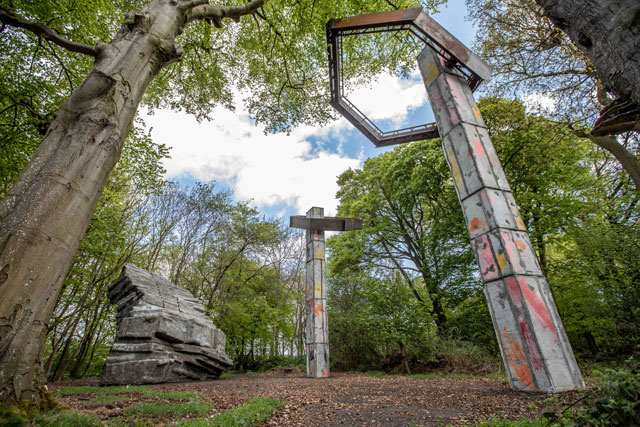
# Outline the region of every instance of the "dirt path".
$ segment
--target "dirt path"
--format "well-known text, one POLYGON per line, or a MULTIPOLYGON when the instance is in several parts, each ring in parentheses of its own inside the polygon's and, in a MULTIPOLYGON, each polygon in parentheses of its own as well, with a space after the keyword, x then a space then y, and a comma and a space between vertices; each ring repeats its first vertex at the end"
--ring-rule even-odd
MULTIPOLYGON (((157 385, 152 388, 159 391, 185 391, 202 393, 207 401, 214 403, 217 410, 223 412, 241 404, 252 397, 270 397, 288 401, 287 407, 268 420, 266 425, 279 426, 362 426, 366 425, 403 426, 413 423, 420 425, 450 424, 455 425, 472 425, 479 420, 499 413, 511 419, 539 415, 542 410, 540 403, 546 396, 513 392, 500 380, 480 378, 467 379, 445 378, 428 379, 390 378, 375 378, 359 374, 336 373, 325 379, 310 379, 301 374, 266 373, 251 375, 240 375, 208 382, 157 385)), ((123 409, 107 405, 90 407, 78 397, 64 397, 63 402, 72 407, 95 413, 104 419, 118 416, 123 409)), ((69 383, 52 384, 53 390, 69 383)), ((569 395, 562 400, 570 399, 569 395)))

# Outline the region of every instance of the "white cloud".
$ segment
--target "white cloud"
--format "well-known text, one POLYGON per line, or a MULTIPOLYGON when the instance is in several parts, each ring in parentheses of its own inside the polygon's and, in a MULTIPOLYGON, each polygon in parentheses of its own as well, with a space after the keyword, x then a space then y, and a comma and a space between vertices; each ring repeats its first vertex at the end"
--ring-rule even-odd
POLYGON ((522 100, 528 113, 543 115, 548 115, 555 111, 556 107, 556 100, 549 95, 541 94, 537 92, 533 92, 522 97, 522 100))
POLYGON ((338 204, 334 196, 337 190, 336 177, 348 168, 359 168, 363 159, 348 157, 340 153, 331 153, 325 150, 311 152, 312 147, 307 138, 312 135, 330 137, 346 125, 341 120, 323 128, 300 127, 289 134, 264 134, 263 127, 251 123, 249 116, 238 109, 234 112, 218 108, 213 115, 214 121, 198 123, 194 118, 183 113, 161 110, 150 116, 142 115, 147 124, 153 127, 152 136, 155 141, 171 146, 171 158, 163 162, 169 179, 188 173, 200 181, 216 180, 227 183, 234 191, 237 198, 241 200, 252 199, 257 208, 286 204, 302 214, 312 206, 324 206, 326 215, 334 215, 338 204))
MULTIPOLYGON (((152 117, 140 111, 147 125, 153 127, 152 138, 171 147, 170 158, 165 160, 166 177, 170 179, 188 174, 200 181, 215 180, 230 186, 239 200, 252 200, 258 208, 287 205, 298 213, 303 213, 313 206, 325 207, 325 215, 335 215, 337 207, 336 193, 338 189, 336 177, 348 168, 360 168, 366 156, 364 147, 354 155, 353 141, 345 136, 344 130, 353 127, 343 118, 322 127, 300 126, 289 134, 264 134, 264 127, 253 123, 239 105, 235 112, 219 108, 211 115, 215 120, 198 123, 193 117, 183 113, 159 109, 152 117), (344 148, 349 144, 352 155, 347 155, 344 148)), ((383 74, 372 88, 358 88, 349 98, 371 118, 376 120, 391 119, 396 124, 405 120, 410 110, 420 107, 426 100, 426 90, 415 74, 409 81, 383 74)))
POLYGON ((427 94, 423 83, 419 77, 419 73, 417 70, 411 75, 411 79, 403 79, 387 74, 379 76, 378 80, 367 86, 361 86, 354 88, 346 97, 352 102, 368 117, 373 120, 391 119, 394 124, 400 124, 406 119, 409 111, 418 108, 427 101, 427 94))

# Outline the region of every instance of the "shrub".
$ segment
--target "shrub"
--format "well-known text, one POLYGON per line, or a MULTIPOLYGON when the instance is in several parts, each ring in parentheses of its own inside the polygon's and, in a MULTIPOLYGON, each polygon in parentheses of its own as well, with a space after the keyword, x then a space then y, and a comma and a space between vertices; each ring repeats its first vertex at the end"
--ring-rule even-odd
POLYGON ((592 398, 586 408, 568 417, 576 425, 606 425, 623 426, 640 425, 640 362, 630 359, 627 367, 616 369, 607 369, 600 376, 600 384, 596 389, 592 398))
POLYGON ((443 368, 450 372, 463 373, 469 373, 477 375, 500 372, 501 368, 501 361, 484 349, 470 342, 453 338, 441 338, 436 340, 434 352, 438 367, 443 368))

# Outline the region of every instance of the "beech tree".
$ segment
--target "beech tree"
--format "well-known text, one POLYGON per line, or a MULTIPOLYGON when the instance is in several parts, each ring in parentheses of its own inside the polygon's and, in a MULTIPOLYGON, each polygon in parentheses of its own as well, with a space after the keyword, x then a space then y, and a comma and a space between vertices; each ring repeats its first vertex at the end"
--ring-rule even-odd
POLYGON ((610 40, 602 25, 615 17, 604 16, 614 10, 618 12, 614 21, 635 13, 630 1, 608 9, 596 2, 545 2, 537 0, 466 0, 471 16, 478 27, 476 39, 479 52, 494 68, 494 77, 489 84, 499 97, 509 93, 517 97, 534 94, 550 97, 555 101, 555 109, 543 113, 564 124, 569 123, 577 136, 586 137, 615 157, 636 185, 640 189, 640 161, 638 157, 637 131, 640 127, 640 110, 631 96, 632 87, 640 87, 632 71, 640 69, 637 42, 640 26, 632 20, 624 24, 624 28, 616 29, 616 36, 610 40), (565 28, 557 23, 544 6, 553 3, 565 12, 569 10, 582 18, 569 19, 562 25, 577 26, 580 21, 587 31, 598 33, 597 38, 610 41, 595 44, 587 51, 582 49, 574 37, 563 32, 565 28), (615 90, 608 75, 621 67, 625 70, 614 74, 632 73, 626 78, 629 83, 624 92, 615 90), (606 63, 594 61, 593 55, 608 56, 620 67, 611 69, 606 63), (618 37, 626 31, 630 38, 619 53, 614 44, 625 42, 618 37))
MULTIPOLYGON (((143 101, 151 107, 174 107, 206 119, 217 104, 233 107, 232 87, 249 94, 246 101, 249 111, 271 131, 287 129, 300 123, 322 123, 332 116, 327 100, 325 25, 330 18, 398 8, 437 5, 437 0, 420 3, 416 1, 318 2, 312 0, 295 2, 252 0, 246 3, 231 0, 213 4, 206 0, 173 0, 71 1, 41 2, 3 0, 0 4, 0 20, 4 32, 21 32, 12 39, 50 47, 60 63, 64 74, 71 73, 59 53, 85 55, 95 62, 85 63, 88 74, 58 109, 29 163, 0 204, 0 399, 5 405, 18 401, 39 403, 42 398, 41 352, 48 323, 62 282, 66 276, 109 174, 117 162, 138 106, 143 101), (118 31, 113 36, 116 16, 130 7, 118 31), (230 26, 221 31, 226 19, 238 21, 247 16, 239 26, 230 26), (90 28, 101 28, 88 36, 82 32, 83 24, 90 28)), ((353 68, 353 74, 370 75, 394 67, 387 58, 375 58, 353 68)), ((11 43, 3 45, 3 52, 11 56, 11 43)), ((413 60, 408 53, 398 60, 413 60)))
POLYGON ((635 0, 574 0, 570 1, 550 0, 535 0, 545 11, 550 20, 570 37, 573 43, 593 64, 600 80, 608 90, 620 98, 630 100, 636 104, 636 115, 640 100, 640 51, 638 41, 640 37, 640 3, 635 0))

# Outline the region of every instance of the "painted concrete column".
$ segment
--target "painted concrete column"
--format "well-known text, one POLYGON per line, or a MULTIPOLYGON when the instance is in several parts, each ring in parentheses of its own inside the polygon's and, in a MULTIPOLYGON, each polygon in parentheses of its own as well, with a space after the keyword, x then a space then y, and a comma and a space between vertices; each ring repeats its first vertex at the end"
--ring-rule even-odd
POLYGON ((479 266, 487 300, 511 387, 517 390, 541 392, 556 392, 585 387, 584 383, 558 313, 547 282, 543 274, 503 170, 465 77, 457 70, 446 66, 443 58, 428 47, 419 54, 418 61, 435 117, 445 153, 464 214, 474 253, 479 266))
MULTIPOLYGON (((329 376, 329 350, 326 293, 325 237, 324 229, 306 229, 306 338, 307 376, 317 378, 329 376)), ((313 207, 306 214, 306 218, 324 218, 324 208, 313 207)))

